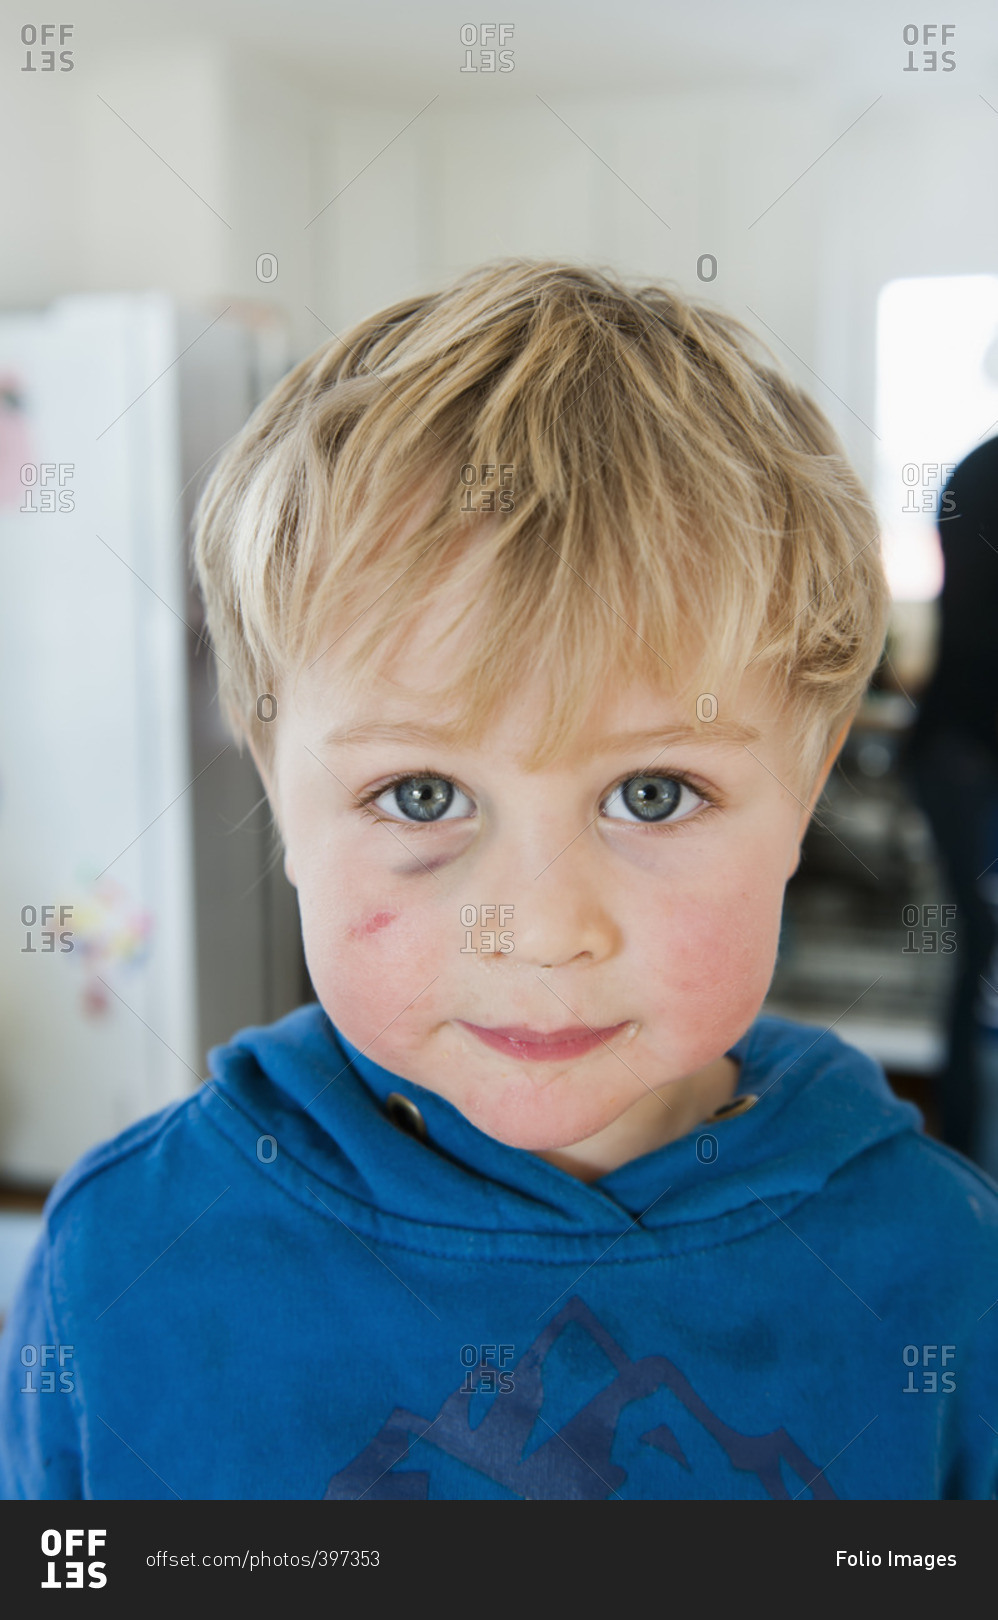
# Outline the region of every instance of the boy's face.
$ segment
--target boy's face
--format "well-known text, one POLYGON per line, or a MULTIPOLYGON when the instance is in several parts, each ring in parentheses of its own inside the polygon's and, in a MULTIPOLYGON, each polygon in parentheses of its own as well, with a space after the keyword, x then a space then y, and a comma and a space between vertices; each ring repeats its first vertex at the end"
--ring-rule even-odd
MULTIPOLYGON (((685 1128, 716 1106, 717 1062, 754 1020, 768 989, 776 960, 784 888, 834 750, 805 804, 784 784, 793 780, 778 713, 763 705, 751 679, 719 706, 715 724, 689 741, 650 737, 690 718, 653 688, 608 692, 577 756, 528 775, 518 763, 543 712, 544 690, 527 682, 476 749, 458 750, 414 738, 330 743, 326 734, 368 724, 429 725, 441 720, 419 694, 444 676, 447 651, 423 655, 424 643, 440 623, 438 610, 419 623, 397 682, 373 676, 366 698, 348 708, 338 693, 334 647, 282 696, 273 766, 266 783, 285 838, 287 874, 298 890, 306 958, 315 992, 336 1027, 381 1066, 450 1100, 478 1129, 510 1145, 541 1152, 587 1141, 627 1116, 646 1118, 649 1093, 688 1098, 702 1073, 712 1075, 715 1098, 685 1128), (601 1032, 590 1049, 543 1057, 535 1046, 486 1042, 474 1029, 601 1032), (724 724, 736 720, 760 732, 746 744, 721 739, 724 724), (407 775, 397 798, 388 782, 407 775), (628 745, 626 732, 650 733, 628 745)), ((625 1150, 624 1158, 670 1137, 653 1122, 652 1137, 625 1150)))

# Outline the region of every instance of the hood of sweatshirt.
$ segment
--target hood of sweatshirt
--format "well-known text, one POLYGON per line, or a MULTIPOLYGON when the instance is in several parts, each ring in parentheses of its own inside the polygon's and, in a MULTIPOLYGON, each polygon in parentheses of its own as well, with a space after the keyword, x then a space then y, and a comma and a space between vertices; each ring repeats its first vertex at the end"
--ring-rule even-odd
POLYGON ((491 1139, 439 1095, 381 1067, 343 1038, 316 1002, 266 1027, 248 1027, 210 1053, 215 1079, 87 1154, 55 1189, 27 1283, 0 1343, 0 1493, 91 1498, 570 1499, 995 1497, 998 1436, 983 1415, 998 1413, 998 1189, 958 1155, 922 1135, 919 1111, 894 1097, 879 1065, 828 1030, 760 1014, 729 1053, 740 1064, 737 1095, 758 1099, 587 1184, 532 1153, 491 1139), (80 1378, 47 1400, 20 1346, 68 1345, 80 1378), (425 1141, 393 1122, 392 1091, 420 1109, 425 1141))
MULTIPOLYGON (((269 1026, 250 1026, 208 1055, 223 1095, 280 1142, 282 1152, 347 1197, 355 1208, 364 1206, 395 1223, 409 1221, 467 1241, 471 1234, 619 1235, 634 1228, 661 1236, 665 1228, 688 1229, 685 1246, 711 1240, 688 1230, 700 1222, 714 1222, 719 1237, 731 1235, 729 1217, 744 1211, 744 1231, 769 1223, 822 1187, 843 1166, 894 1135, 923 1129, 920 1111, 891 1092, 881 1065, 828 1031, 773 1015, 760 1015, 728 1053, 741 1064, 735 1095, 758 1100, 587 1183, 532 1153, 489 1138, 443 1097, 378 1065, 340 1034, 319 1003, 309 1003, 269 1026), (417 1106, 425 1124, 425 1141, 398 1127, 385 1103, 393 1092, 417 1106)), ((204 1101, 224 1130, 226 1110, 206 1097, 204 1101)))

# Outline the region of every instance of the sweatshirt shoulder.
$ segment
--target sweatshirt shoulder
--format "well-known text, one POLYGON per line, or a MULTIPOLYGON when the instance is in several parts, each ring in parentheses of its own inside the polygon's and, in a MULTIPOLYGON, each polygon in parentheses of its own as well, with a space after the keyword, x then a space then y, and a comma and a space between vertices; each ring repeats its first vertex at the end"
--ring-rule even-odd
POLYGON ((986 1249, 998 1251, 998 1185, 986 1172, 963 1155, 920 1130, 909 1129, 874 1144, 844 1165, 834 1178, 853 1199, 862 1187, 870 1202, 903 1220, 914 1245, 928 1238, 936 1250, 955 1236, 967 1243, 977 1236, 986 1249))
POLYGON ((63 1222, 95 1186, 110 1180, 142 1176, 145 1161, 167 1137, 192 1125, 202 1108, 202 1094, 199 1090, 156 1111, 88 1150, 56 1181, 47 1198, 44 1211, 46 1225, 50 1231, 63 1222))
POLYGON ((299 1103, 286 1094, 258 1062, 252 1048, 253 1037, 270 1033, 251 1027, 238 1032, 225 1047, 212 1049, 228 1056, 223 1068, 185 1097, 173 1101, 85 1152, 55 1183, 44 1206, 44 1229, 50 1240, 73 1247, 78 1239, 95 1238, 99 1224, 130 1230, 136 1222, 154 1225, 159 1218, 172 1221, 179 1202, 188 1190, 208 1184, 223 1165, 227 1175, 255 1181, 261 1165, 270 1162, 259 1155, 260 1133, 276 1133, 290 1152, 309 1123, 299 1103))
POLYGON ((975 1223, 998 1231, 998 1183, 980 1167, 960 1153, 943 1143, 920 1132, 910 1134, 913 1154, 912 1163, 917 1174, 949 1195, 955 1206, 966 1210, 968 1217, 975 1223))
POLYGON ((204 1082, 188 1095, 171 1102, 85 1152, 55 1183, 46 1202, 45 1217, 60 1217, 90 1186, 117 1176, 143 1173, 143 1163, 160 1151, 167 1140, 199 1125, 207 1117, 206 1098, 209 1093, 240 1113, 273 1114, 289 1107, 292 1113, 301 1112, 289 1098, 279 1098, 269 1077, 261 1070, 256 1055, 258 1045, 280 1044, 294 1057, 308 1055, 308 1042, 321 1038, 326 1018, 320 1006, 309 1002, 268 1026, 247 1026, 209 1052, 210 1081, 204 1082))

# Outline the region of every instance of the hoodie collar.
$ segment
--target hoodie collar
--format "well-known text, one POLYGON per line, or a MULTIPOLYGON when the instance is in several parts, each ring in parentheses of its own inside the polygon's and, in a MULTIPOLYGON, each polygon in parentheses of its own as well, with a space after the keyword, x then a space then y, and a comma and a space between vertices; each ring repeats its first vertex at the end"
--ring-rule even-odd
POLYGON ((827 1030, 761 1014, 728 1053, 741 1064, 735 1097, 753 1093, 759 1100, 745 1112, 699 1127, 587 1184, 531 1152, 501 1143, 477 1129, 448 1100, 378 1065, 339 1033, 318 1002, 310 1003, 269 1026, 250 1027, 208 1055, 213 1072, 236 1087, 239 1102, 262 1122, 280 1116, 285 1143, 343 1192, 392 1216, 460 1231, 618 1232, 630 1222, 647 1230, 706 1220, 773 1199, 796 1202, 822 1186, 838 1169, 874 1145, 922 1123, 917 1108, 894 1097, 880 1065, 827 1030), (415 1105, 426 1124, 425 1142, 394 1125, 386 1102, 393 1092, 415 1105))

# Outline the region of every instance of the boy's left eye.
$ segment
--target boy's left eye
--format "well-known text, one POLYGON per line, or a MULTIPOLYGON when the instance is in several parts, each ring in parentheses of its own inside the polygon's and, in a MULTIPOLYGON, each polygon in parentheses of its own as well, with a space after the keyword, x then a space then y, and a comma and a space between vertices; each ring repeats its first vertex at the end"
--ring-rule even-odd
POLYGON ((633 814, 636 820, 648 824, 685 819, 697 805, 687 805, 683 815, 673 814, 685 794, 691 795, 693 799, 701 803, 706 801, 684 779, 666 775, 641 775, 628 778, 613 789, 605 804, 624 808, 633 814))

